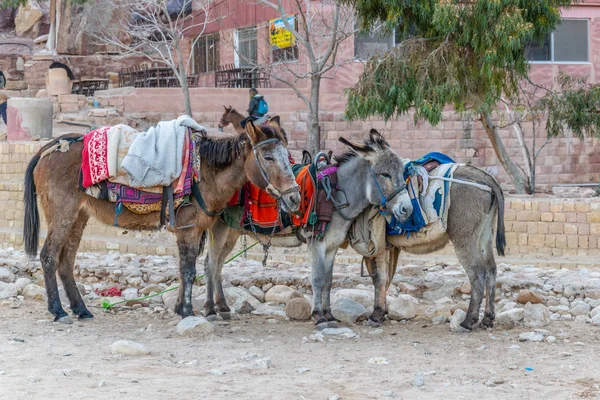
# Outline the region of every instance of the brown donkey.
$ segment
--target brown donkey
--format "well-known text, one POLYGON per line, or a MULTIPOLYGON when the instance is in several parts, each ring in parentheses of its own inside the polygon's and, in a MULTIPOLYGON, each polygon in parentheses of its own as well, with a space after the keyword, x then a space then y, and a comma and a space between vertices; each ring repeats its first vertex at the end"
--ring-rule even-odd
POLYGON ((218 127, 222 132, 224 127, 230 125, 231 123, 236 132, 240 134, 244 132, 244 128, 243 128, 241 123, 246 117, 240 113, 231 106, 227 107, 223 104, 225 111, 222 115, 218 127))
MULTIPOLYGON (((194 156, 201 164, 199 188, 205 204, 200 205, 194 200, 191 206, 179 208, 175 219, 177 228, 169 229, 176 234, 180 260, 180 286, 176 308, 176 312, 183 317, 193 315, 191 300, 192 287, 196 273, 196 260, 200 253, 204 231, 212 227, 221 211, 237 189, 249 180, 281 200, 282 208, 292 212, 297 210, 301 198, 288 159, 285 134, 279 125, 279 120, 276 116, 268 127, 257 127, 251 122, 246 126, 247 134, 229 138, 214 138, 202 136, 199 140, 194 156)), ((73 274, 75 256, 88 219, 92 216, 106 224, 114 224, 116 204, 87 196, 78 189, 83 143, 74 142, 68 152, 53 152, 43 157, 42 153, 61 139, 81 137, 77 135, 65 135, 44 146, 31 160, 25 175, 25 213, 24 236, 26 253, 34 257, 37 253, 40 224, 37 203, 38 195, 48 223, 48 233, 40 255, 48 299, 48 309, 55 317, 55 321, 70 323, 71 319, 62 307, 59 297, 56 275, 57 270, 68 297, 73 312, 80 320, 94 317, 86 307, 76 286, 73 274)), ((156 230, 160 228, 160 211, 140 216, 124 208, 118 217, 118 226, 129 229, 142 230, 156 230)))

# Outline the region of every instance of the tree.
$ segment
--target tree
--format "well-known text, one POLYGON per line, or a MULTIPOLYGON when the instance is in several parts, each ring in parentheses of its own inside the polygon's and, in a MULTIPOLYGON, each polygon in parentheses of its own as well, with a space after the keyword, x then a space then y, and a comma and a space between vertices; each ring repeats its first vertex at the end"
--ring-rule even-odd
MULTIPOLYGON (((1 0, 0 3, 0 9, 9 8, 15 8, 22 5, 26 5, 28 0, 1 0)), ((68 0, 71 2, 78 4, 82 4, 87 2, 89 0, 68 0)))
POLYGON ((192 62, 193 50, 185 57, 182 45, 193 33, 195 37, 191 43, 192 50, 209 23, 215 22, 220 18, 212 15, 216 4, 214 0, 110 0, 101 2, 103 7, 119 7, 126 15, 119 25, 110 27, 104 32, 96 36, 97 40, 115 49, 123 57, 135 55, 146 57, 149 61, 170 67, 175 75, 182 89, 184 101, 185 113, 191 116, 192 112, 187 78, 192 62), (191 14, 196 14, 194 18, 191 14))
MULTIPOLYGON (((508 153, 500 137, 493 116, 500 102, 518 104, 523 101, 519 84, 528 78, 529 64, 526 58, 526 44, 533 40, 540 40, 552 31, 561 20, 560 9, 571 5, 571 0, 482 0, 460 1, 430 0, 415 2, 403 2, 387 0, 344 0, 344 4, 352 4, 366 29, 378 21, 384 21, 389 28, 399 29, 400 45, 381 57, 372 58, 367 64, 365 70, 356 86, 347 90, 349 95, 346 113, 348 118, 365 118, 371 115, 382 115, 386 120, 414 109, 414 120, 424 119, 435 125, 441 120, 444 108, 450 104, 458 112, 470 111, 481 121, 498 158, 510 177, 518 194, 527 192, 526 179, 508 153)), ((567 126, 573 119, 557 119, 557 125, 567 126)), ((547 114, 562 117, 567 116, 548 109, 547 114)), ((554 96, 556 103, 544 103, 548 106, 554 106, 561 102, 554 96)), ((585 95, 581 100, 593 98, 585 95)), ((594 122, 588 118, 584 122, 594 122)))
MULTIPOLYGON (((322 0, 318 2, 311 0, 257 0, 257 4, 262 4, 276 10, 285 29, 290 32, 298 48, 299 59, 291 61, 284 58, 274 64, 270 54, 265 55, 264 59, 268 60, 267 72, 271 78, 283 83, 293 89, 299 98, 303 99, 308 111, 308 120, 307 127, 308 133, 307 150, 314 155, 320 150, 319 135, 319 98, 322 79, 333 79, 338 68, 351 60, 347 59, 340 60, 339 55, 340 45, 355 33, 355 18, 351 8, 344 6, 333 0, 322 0), (291 23, 287 18, 294 14, 297 18, 297 24, 291 23), (308 95, 305 89, 307 79, 310 83, 308 95), (306 57, 306 63, 301 62, 306 57)), ((244 60, 248 64, 254 64, 258 69, 260 60, 244 60)))

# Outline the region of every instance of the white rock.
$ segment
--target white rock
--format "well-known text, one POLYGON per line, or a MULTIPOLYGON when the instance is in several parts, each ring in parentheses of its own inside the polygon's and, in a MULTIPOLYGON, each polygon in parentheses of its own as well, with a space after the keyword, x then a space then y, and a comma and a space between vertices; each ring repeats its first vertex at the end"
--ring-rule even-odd
POLYGON ((570 314, 574 316, 585 316, 587 317, 590 313, 591 309, 590 305, 586 303, 583 301, 576 301, 571 304, 570 314))
POLYGON ((246 289, 242 287, 238 286, 224 288, 224 291, 227 303, 230 307, 236 310, 240 309, 245 302, 249 303, 256 310, 262 303, 246 289))
POLYGON ((125 340, 119 340, 121 341, 114 342, 111 346, 111 354, 120 354, 134 356, 147 355, 151 352, 142 344, 137 342, 125 340))
POLYGON ((595 326, 600 326, 600 313, 596 313, 592 319, 592 324, 595 326))
POLYGON ((547 325, 551 322, 549 310, 545 305, 541 304, 535 304, 527 303, 524 308, 524 325, 527 327, 542 327, 547 325))
POLYGON ((513 308, 506 311, 500 312, 502 313, 497 314, 495 321, 496 325, 510 328, 519 325, 523 321, 524 317, 524 309, 520 308, 513 308))
POLYGON ((302 367, 303 368, 298 368, 297 371, 298 373, 302 374, 307 372, 310 371, 310 368, 302 367))
POLYGON ((340 289, 332 295, 332 299, 331 300, 334 305, 339 301, 344 298, 348 298, 360 304, 367 309, 373 307, 373 293, 365 290, 355 289, 340 289))
POLYGON ((371 357, 368 361, 369 364, 378 365, 386 365, 390 364, 388 360, 388 359, 381 357, 371 357))
POLYGON ((30 299, 38 300, 42 301, 46 299, 46 292, 45 288, 42 287, 34 284, 30 284, 26 286, 25 286, 22 291, 21 293, 25 298, 30 299))
POLYGON ((328 335, 356 335, 356 334, 352 329, 343 327, 345 328, 326 328, 321 331, 323 334, 328 335))
POLYGON ((0 282, 0 299, 6 299, 12 297, 14 297, 18 295, 18 288, 16 284, 12 283, 0 282))
POLYGON ((511 301, 509 301, 505 303, 502 309, 502 311, 505 311, 513 309, 518 307, 519 306, 518 303, 511 301))
POLYGON ((215 329, 213 325, 203 317, 190 316, 181 320, 177 325, 176 329, 179 334, 183 336, 187 336, 198 335, 200 336, 214 332, 215 329))
POLYGON ((14 282, 16 278, 14 274, 10 272, 9 268, 4 267, 0 267, 0 281, 7 283, 12 283, 14 282))
POLYGON ((265 293, 269 291, 274 285, 270 282, 262 286, 263 293, 264 291, 265 293))
POLYGON ((338 319, 343 322, 349 324, 354 323, 361 317, 368 313, 367 309, 361 304, 355 301, 350 298, 342 298, 333 304, 332 311, 333 315, 338 319))
POLYGON ((424 381, 424 375, 421 373, 417 373, 414 378, 411 384, 414 386, 419 387, 420 387, 424 386, 425 382, 424 381))
POLYGON ((24 288, 28 285, 32 283, 30 279, 26 278, 20 278, 16 280, 15 284, 17 287, 20 294, 24 288))
POLYGON ((221 376, 225 374, 226 373, 222 371, 217 369, 212 369, 214 370, 207 371, 212 375, 217 376, 221 376))
POLYGON ((467 315, 465 311, 461 309, 457 309, 454 313, 450 319, 450 327, 451 331, 456 332, 460 330, 460 324, 465 320, 466 316, 467 315))
MULTIPOLYGON (((287 286, 283 285, 276 285, 271 288, 265 295, 265 302, 271 302, 283 304, 287 303, 287 301, 293 298, 303 298, 303 295, 287 286)), ((258 300, 252 296, 257 302, 258 300)))
POLYGON ((251 286, 249 289, 249 292, 257 299, 262 302, 266 301, 265 300, 265 293, 259 288, 255 286, 251 286))
POLYGON ((131 300, 140 297, 139 294, 139 293, 137 288, 126 288, 122 293, 122 297, 127 300, 131 300))
POLYGON ((171 310, 174 311, 175 309, 176 304, 177 300, 178 292, 177 290, 173 290, 162 294, 162 299, 164 304, 166 308, 171 310))
POLYGON ((252 369, 267 369, 272 367, 272 361, 268 358, 261 358, 263 359, 258 359, 254 361, 247 366, 247 368, 252 369))
POLYGON ((556 337, 552 336, 548 336, 547 338, 546 336, 546 341, 549 343, 555 343, 557 341, 556 337))
POLYGON ((519 337, 519 341, 523 342, 527 341, 534 342, 541 342, 543 341, 545 337, 543 334, 534 332, 524 332, 526 333, 522 333, 519 337))
POLYGON ((416 307, 418 304, 418 300, 411 296, 406 294, 400 294, 399 297, 391 301, 388 307, 388 315, 390 319, 397 320, 406 320, 414 318, 416 315, 416 307))

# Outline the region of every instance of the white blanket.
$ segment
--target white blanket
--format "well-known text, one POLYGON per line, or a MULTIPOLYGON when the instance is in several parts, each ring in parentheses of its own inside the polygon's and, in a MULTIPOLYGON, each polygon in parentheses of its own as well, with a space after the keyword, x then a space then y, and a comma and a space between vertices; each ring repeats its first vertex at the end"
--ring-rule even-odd
POLYGON ((199 131, 205 129, 188 116, 184 115, 175 120, 159 122, 157 126, 137 135, 121 165, 129 176, 131 187, 142 188, 158 186, 167 186, 179 178, 183 169, 183 153, 186 130, 186 126, 199 131))

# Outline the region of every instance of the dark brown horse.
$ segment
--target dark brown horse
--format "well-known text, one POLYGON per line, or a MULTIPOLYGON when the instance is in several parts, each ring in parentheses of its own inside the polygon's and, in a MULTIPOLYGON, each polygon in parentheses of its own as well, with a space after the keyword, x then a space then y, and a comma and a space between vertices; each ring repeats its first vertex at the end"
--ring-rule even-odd
MULTIPOLYGON (((176 312, 183 317, 193 315, 191 300, 192 286, 196 273, 196 260, 201 250, 203 232, 212 227, 221 211, 237 189, 249 180, 281 200, 282 207, 291 211, 297 210, 300 199, 297 186, 288 159, 285 134, 279 125, 279 120, 276 116, 267 127, 257 127, 250 121, 246 127, 247 133, 233 138, 215 138, 201 136, 195 157, 199 158, 201 165, 199 188, 205 204, 203 208, 194 200, 191 206, 179 208, 175 219, 177 228, 169 229, 176 234, 180 260, 180 286, 176 308, 176 312)), ((94 317, 85 305, 75 283, 73 270, 76 253, 88 219, 92 216, 106 224, 113 224, 116 208, 114 203, 96 199, 81 192, 78 187, 83 145, 80 141, 73 143, 67 152, 53 152, 42 157, 42 153, 62 139, 79 137, 77 135, 65 135, 44 146, 33 158, 27 169, 25 179, 25 215, 24 234, 26 253, 34 257, 37 253, 40 224, 37 203, 38 195, 48 223, 48 233, 40 255, 48 298, 48 306, 56 321, 70 323, 71 319, 63 309, 59 297, 56 275, 58 271, 73 312, 80 319, 94 317)), ((160 212, 155 212, 145 215, 138 215, 124 208, 118 218, 118 226, 129 229, 142 230, 155 230, 160 228, 160 212)))
POLYGON ((228 106, 223 105, 225 111, 221 117, 218 127, 221 131, 222 129, 231 123, 236 132, 240 134, 244 132, 244 128, 243 128, 241 123, 246 117, 237 111, 231 106, 227 107, 228 106))

